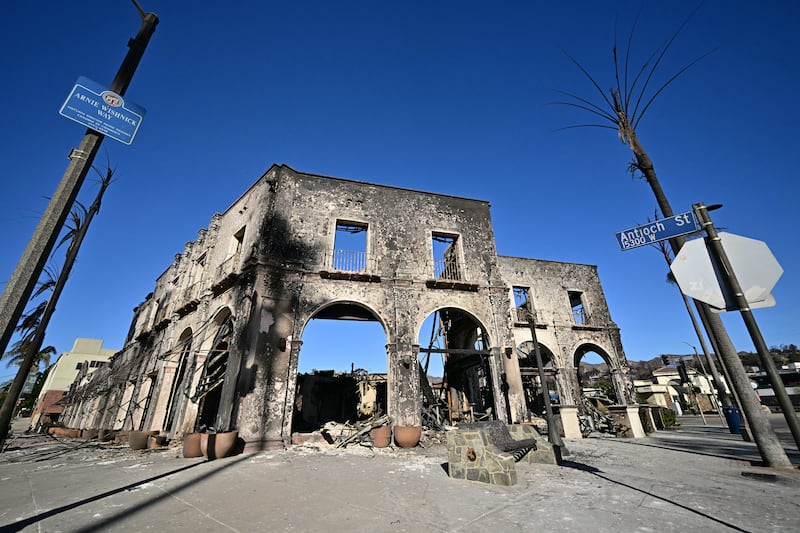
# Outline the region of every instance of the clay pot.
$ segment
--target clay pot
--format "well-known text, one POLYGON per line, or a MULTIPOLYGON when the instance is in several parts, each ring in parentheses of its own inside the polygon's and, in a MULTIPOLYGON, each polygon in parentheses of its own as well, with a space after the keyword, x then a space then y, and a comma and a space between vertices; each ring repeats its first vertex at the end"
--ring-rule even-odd
POLYGON ((81 436, 81 430, 73 429, 69 429, 66 436, 69 438, 75 439, 79 439, 81 436))
POLYGON ((200 445, 201 441, 201 433, 189 433, 183 437, 183 458, 194 458, 203 456, 200 445))
POLYGON ((417 426, 394 426, 394 440, 397 445, 403 448, 411 448, 416 446, 419 442, 421 435, 421 428, 417 426))
POLYGON ((391 438, 391 427, 387 425, 386 426, 382 426, 371 429, 370 434, 372 442, 373 447, 378 448, 384 448, 388 446, 390 442, 391 438))
POLYGON ((130 431, 128 435, 128 443, 131 449, 136 450, 140 450, 147 449, 149 443, 148 441, 150 436, 159 433, 156 431, 130 431))
POLYGON ((95 429, 85 429, 81 431, 81 438, 88 441, 97 438, 99 432, 95 429))
POLYGON ((238 438, 238 431, 201 434, 200 441, 200 449, 203 457, 209 460, 226 457, 232 453, 236 446, 238 438))

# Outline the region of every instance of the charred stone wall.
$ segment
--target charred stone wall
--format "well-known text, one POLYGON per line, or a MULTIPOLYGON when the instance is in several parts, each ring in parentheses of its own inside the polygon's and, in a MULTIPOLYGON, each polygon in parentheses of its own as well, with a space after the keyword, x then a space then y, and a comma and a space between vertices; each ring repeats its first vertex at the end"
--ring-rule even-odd
MULTIPOLYGON (((580 402, 580 387, 578 383, 578 366, 582 356, 589 351, 599 354, 609 366, 620 403, 631 403, 634 399, 629 395, 633 385, 628 376, 628 365, 622 346, 619 329, 611 318, 596 266, 522 258, 500 256, 498 260, 502 275, 506 283, 512 300, 514 288, 526 290, 533 305, 537 340, 553 357, 553 363, 562 403, 576 405, 580 402)), ((532 339, 530 328, 523 315, 515 310, 512 314, 514 321, 513 328, 514 342, 517 347, 532 339)))
POLYGON ((289 443, 298 364, 302 351, 304 328, 312 317, 341 318, 354 314, 380 323, 385 333, 388 388, 387 409, 398 425, 420 424, 419 332, 424 320, 438 309, 455 309, 474 320, 488 349, 484 356, 490 372, 494 416, 519 422, 526 412, 517 358, 512 354, 522 335, 514 325, 511 285, 520 281, 535 287, 537 306, 551 324, 546 341, 566 357, 588 341, 603 347, 617 361, 624 358, 593 267, 497 257, 488 202, 296 172, 287 166, 273 166, 224 213, 214 215, 211 221, 158 278, 154 291, 136 308, 125 348, 113 359, 108 372, 73 397, 72 414, 76 424, 113 428, 160 430, 174 436, 201 429, 237 430, 253 449, 289 443), (567 325, 570 311, 552 283, 582 289, 592 319, 603 327, 575 331, 567 325), (336 240, 343 230, 363 236, 362 250, 341 249, 336 240), (91 421, 78 414, 90 402, 104 407, 91 421))

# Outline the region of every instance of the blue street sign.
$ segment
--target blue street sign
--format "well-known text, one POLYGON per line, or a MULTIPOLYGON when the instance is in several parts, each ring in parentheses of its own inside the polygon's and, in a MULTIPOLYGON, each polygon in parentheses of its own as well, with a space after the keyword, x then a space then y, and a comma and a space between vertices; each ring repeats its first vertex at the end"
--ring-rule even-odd
POLYGON ((145 109, 133 103, 124 101, 123 97, 84 77, 80 77, 59 111, 61 115, 122 143, 130 145, 141 124, 145 109))
POLYGON ((669 218, 659 220, 616 233, 616 237, 621 250, 626 250, 638 247, 698 231, 700 227, 692 211, 688 211, 669 218))

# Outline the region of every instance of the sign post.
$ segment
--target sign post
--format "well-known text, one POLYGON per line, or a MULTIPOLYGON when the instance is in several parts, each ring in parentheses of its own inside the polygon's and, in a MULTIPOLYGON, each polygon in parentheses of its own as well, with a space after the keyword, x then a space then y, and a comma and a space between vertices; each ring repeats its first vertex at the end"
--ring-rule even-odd
MULTIPOLYGON (((729 292, 734 296, 737 307, 741 314, 759 356, 760 362, 769 378, 772 387, 794 439, 796 445, 800 448, 800 424, 795 414, 794 407, 788 395, 752 312, 751 307, 732 267, 730 260, 723 247, 721 239, 709 216, 707 207, 702 203, 693 204, 694 212, 708 235, 707 242, 708 250, 712 260, 718 266, 729 292)), ((740 398, 744 408, 748 402, 756 402, 754 394, 740 398)), ((753 419, 748 412, 748 418, 753 419)))

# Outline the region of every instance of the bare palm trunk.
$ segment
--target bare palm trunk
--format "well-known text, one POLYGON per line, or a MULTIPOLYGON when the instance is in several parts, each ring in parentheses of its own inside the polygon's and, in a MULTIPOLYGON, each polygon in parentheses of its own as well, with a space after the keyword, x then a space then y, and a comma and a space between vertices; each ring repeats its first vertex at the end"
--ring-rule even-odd
MULTIPOLYGON (((711 311, 708 305, 695 299, 695 304, 710 337, 716 339, 720 359, 726 368, 741 407, 752 431, 753 436, 763 460, 768 466, 777 467, 792 466, 789 459, 751 387, 750 382, 733 344, 719 316, 711 311)), ((673 217, 674 213, 657 177, 652 161, 640 142, 629 120, 616 92, 611 92, 617 117, 620 138, 627 143, 634 155, 636 168, 640 171, 653 191, 660 210, 664 218, 673 217)), ((677 256, 685 241, 685 237, 677 237, 669 240, 673 255, 677 256)))
POLYGON ((112 172, 109 170, 106 178, 102 179, 100 189, 94 201, 88 210, 82 223, 76 229, 66 253, 64 264, 59 274, 38 326, 12 385, 3 404, 0 408, 0 451, 2 451, 10 425, 14 407, 18 399, 25 381, 42 346, 47 328, 57 303, 76 260, 79 249, 95 214, 99 211, 104 193, 109 185, 112 172))

